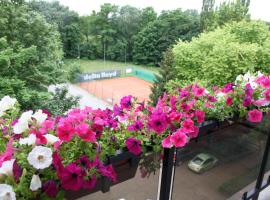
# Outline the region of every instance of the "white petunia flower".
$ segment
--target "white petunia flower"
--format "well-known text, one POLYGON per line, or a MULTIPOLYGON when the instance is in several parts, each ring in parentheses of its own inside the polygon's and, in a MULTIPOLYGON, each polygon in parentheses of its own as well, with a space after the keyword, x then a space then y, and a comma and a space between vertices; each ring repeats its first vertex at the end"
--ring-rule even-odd
POLYGON ((36 119, 37 123, 40 124, 46 120, 48 116, 46 115, 48 114, 43 113, 42 110, 37 110, 39 111, 36 111, 32 117, 35 119, 36 119))
POLYGON ((13 127, 13 132, 16 134, 20 134, 27 130, 29 128, 28 123, 23 123, 17 122, 13 127))
POLYGON ((57 137, 51 134, 47 134, 43 136, 47 139, 47 143, 52 145, 56 142, 61 140, 57 137))
POLYGON ((29 111, 27 111, 23 113, 22 114, 18 121, 22 123, 29 123, 27 122, 31 121, 32 115, 33 115, 33 111, 31 110, 29 111))
POLYGON ((36 143, 36 135, 32 134, 29 135, 29 136, 25 138, 21 138, 19 141, 19 144, 22 145, 30 145, 28 146, 33 145, 36 143))
POLYGON ((33 175, 31 180, 30 187, 31 191, 37 191, 40 187, 41 189, 42 184, 41 183, 40 177, 37 175, 33 175))
POLYGON ((15 98, 12 98, 8 96, 5 96, 1 99, 0 104, 0 109, 2 112, 6 112, 5 111, 10 109, 14 107, 14 106, 17 101, 15 98))
POLYGON ((32 165, 34 168, 39 169, 44 169, 48 167, 52 164, 52 150, 49 148, 41 146, 37 146, 33 148, 33 149, 28 155, 27 159, 31 166, 32 165))
POLYGON ((16 200, 16 196, 14 190, 13 192, 13 188, 9 185, 5 184, 0 184, 0 199, 3 200, 16 200))
POLYGON ((2 165, 0 169, 0 176, 2 175, 13 176, 13 166, 15 159, 11 159, 11 160, 6 161, 2 163, 2 165))
POLYGON ((30 111, 24 112, 21 116, 16 124, 14 125, 13 130, 15 134, 20 134, 27 130, 29 128, 28 124, 30 120, 31 122, 31 119, 33 112, 31 109, 30 111))

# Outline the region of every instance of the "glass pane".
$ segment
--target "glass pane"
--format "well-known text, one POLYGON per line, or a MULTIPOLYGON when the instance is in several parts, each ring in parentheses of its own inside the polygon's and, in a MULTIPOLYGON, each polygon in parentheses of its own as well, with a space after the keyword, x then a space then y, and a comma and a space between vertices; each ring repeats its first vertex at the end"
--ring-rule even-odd
POLYGON ((241 199, 243 192, 247 191, 254 187, 258 173, 267 137, 265 130, 268 130, 269 118, 265 121, 266 122, 256 126, 248 123, 222 124, 219 129, 216 130, 209 134, 202 136, 201 134, 198 139, 191 141, 189 145, 183 149, 178 149, 177 164, 175 174, 173 196, 173 200, 208 200, 212 199, 217 200, 225 200, 223 199, 237 200, 241 199), (200 155, 200 160, 198 161, 212 159, 208 162, 197 162, 196 156, 200 155))

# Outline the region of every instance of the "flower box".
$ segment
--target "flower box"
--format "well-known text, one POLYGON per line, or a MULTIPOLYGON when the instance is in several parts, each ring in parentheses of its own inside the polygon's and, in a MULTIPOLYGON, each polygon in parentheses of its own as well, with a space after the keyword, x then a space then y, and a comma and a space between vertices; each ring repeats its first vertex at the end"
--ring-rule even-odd
POLYGON ((111 186, 116 185, 120 183, 128 180, 134 177, 136 174, 140 159, 140 157, 133 154, 129 152, 123 152, 115 156, 108 157, 108 163, 106 164, 112 164, 113 167, 117 175, 117 181, 114 183, 110 181, 107 177, 103 177, 97 181, 96 187, 90 190, 82 189, 78 191, 65 191, 65 198, 68 200, 73 200, 94 193, 98 191, 105 193, 109 191, 111 186))

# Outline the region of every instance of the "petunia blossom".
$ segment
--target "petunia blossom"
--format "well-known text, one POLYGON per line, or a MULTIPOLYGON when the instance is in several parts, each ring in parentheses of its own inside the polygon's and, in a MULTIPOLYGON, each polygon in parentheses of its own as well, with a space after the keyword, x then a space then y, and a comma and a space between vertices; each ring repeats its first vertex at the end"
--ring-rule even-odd
POLYGON ((50 180, 46 182, 42 185, 42 190, 45 194, 46 193, 47 196, 51 198, 55 198, 57 196, 58 192, 58 188, 56 182, 54 180, 50 180))
POLYGON ((171 148, 172 146, 171 140, 171 136, 170 135, 168 136, 164 139, 162 141, 162 147, 165 148, 171 148))
POLYGON ((65 167, 61 175, 61 180, 60 178, 62 188, 66 190, 70 190, 75 191, 79 190, 82 186, 84 182, 83 178, 84 174, 84 173, 81 167, 77 166, 75 163, 71 163, 65 167))
POLYGON ((37 146, 33 148, 33 149, 28 155, 27 159, 30 165, 31 165, 36 169, 44 169, 48 167, 52 164, 52 150, 49 148, 41 146, 37 146))
POLYGON ((13 189, 10 185, 4 184, 0 184, 0 199, 3 200, 16 200, 16 195, 13 189))
POLYGON ((41 180, 39 176, 34 174, 32 177, 30 184, 30 190, 32 191, 36 191, 42 187, 42 185, 41 180))
POLYGON ((125 143, 129 151, 135 155, 139 155, 140 154, 142 150, 141 149, 141 141, 136 139, 132 137, 128 138, 127 138, 125 143))
POLYGON ((196 110, 195 113, 196 119, 198 123, 201 123, 205 121, 205 112, 200 110, 196 110))
POLYGON ((161 112, 156 112, 158 113, 154 113, 149 117, 148 124, 149 129, 154 131, 158 134, 160 134, 164 131, 166 130, 167 126, 167 117, 165 113, 161 112))
POLYGON ((84 123, 82 123, 78 125, 75 130, 80 138, 85 141, 88 142, 92 142, 92 143, 96 142, 96 133, 91 130, 88 124, 84 123))
POLYGON ((262 113, 262 112, 256 109, 252 109, 254 110, 250 110, 248 113, 248 120, 251 122, 257 123, 262 121, 263 114, 262 113))
POLYGON ((179 129, 180 130, 178 130, 172 134, 170 139, 172 143, 176 148, 185 146, 188 141, 188 139, 186 133, 179 129))

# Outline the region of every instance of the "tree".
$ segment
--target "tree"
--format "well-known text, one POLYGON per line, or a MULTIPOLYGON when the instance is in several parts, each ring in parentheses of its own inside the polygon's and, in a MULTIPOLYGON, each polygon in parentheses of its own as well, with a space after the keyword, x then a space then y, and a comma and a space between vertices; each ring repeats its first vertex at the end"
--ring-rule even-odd
POLYGON ((161 97, 166 90, 165 87, 168 82, 174 78, 174 74, 173 70, 174 64, 173 52, 171 48, 170 48, 166 51, 164 52, 163 59, 161 63, 160 70, 159 74, 155 76, 155 81, 152 88, 151 89, 152 92, 150 96, 152 106, 153 104, 154 106, 157 102, 159 97, 161 97))
POLYGON ((250 17, 248 13, 249 10, 250 0, 242 0, 228 1, 224 1, 215 9, 214 10, 215 0, 203 0, 203 4, 202 8, 200 21, 201 31, 209 31, 213 30, 219 26, 223 26, 224 24, 229 23, 234 21, 238 22, 243 20, 246 19, 250 19, 250 17))
POLYGON ((214 31, 201 34, 200 37, 194 39, 190 42, 179 41, 177 45, 175 45, 173 50, 175 62, 175 79, 192 82, 197 79, 206 81, 210 84, 213 84, 221 86, 229 82, 234 81, 237 75, 246 73, 248 71, 254 72, 259 70, 266 73, 270 73, 269 63, 270 65, 270 34, 268 26, 265 23, 257 21, 243 21, 241 22, 235 22, 228 24, 221 28, 218 28, 214 31))
POLYGON ((62 54, 60 36, 55 27, 47 23, 43 16, 32 10, 26 5, 24 3, 20 4, 16 0, 10 1, 0 1, 0 72, 1 76, 0 87, 0 97, 7 95, 15 96, 19 101, 23 109, 31 109, 40 106, 42 101, 46 100, 50 95, 47 91, 47 85, 54 84, 65 81, 69 75, 62 62, 62 54))
POLYGON ((155 21, 157 18, 157 13, 155 11, 153 7, 145 7, 147 8, 143 8, 141 11, 140 22, 140 29, 142 29, 147 26, 150 22, 155 21))
POLYGON ((197 36, 199 32, 199 16, 197 12, 193 11, 183 11, 180 9, 172 11, 163 11, 161 15, 158 18, 158 19, 150 23, 141 31, 135 36, 134 40, 135 40, 134 44, 133 57, 134 62, 139 64, 154 65, 158 66, 162 58, 163 53, 166 49, 175 44, 178 39, 186 40, 190 40, 193 36, 197 36))
POLYGON ((33 0, 28 3, 30 8, 42 14, 45 18, 47 22, 53 25, 55 25, 60 33, 61 39, 63 45, 63 49, 65 57, 75 58, 79 56, 79 51, 81 39, 82 36, 79 24, 79 16, 76 12, 72 11, 70 11, 68 7, 62 5, 57 1, 50 2, 44 1, 39 1, 33 0))
POLYGON ((249 19, 250 17, 248 14, 250 2, 250 0, 235 0, 237 1, 227 2, 223 2, 216 11, 216 16, 217 24, 220 26, 225 25, 223 24, 229 23, 235 21, 241 21, 245 19, 249 19))
POLYGON ((200 28, 202 32, 205 31, 209 30, 212 26, 213 27, 215 20, 215 15, 214 10, 215 0, 203 0, 202 10, 200 16, 200 28))

